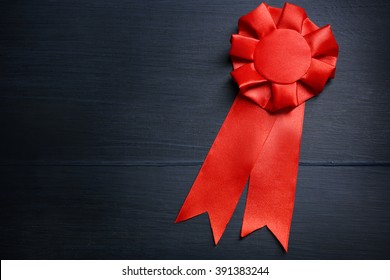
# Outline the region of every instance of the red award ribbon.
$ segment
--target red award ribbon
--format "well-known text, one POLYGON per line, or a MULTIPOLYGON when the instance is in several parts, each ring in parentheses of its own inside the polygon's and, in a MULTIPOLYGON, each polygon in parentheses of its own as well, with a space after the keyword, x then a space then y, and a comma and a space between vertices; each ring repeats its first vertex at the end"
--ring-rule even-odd
POLYGON ((329 25, 319 28, 308 18, 304 9, 288 3, 282 8, 275 8, 264 3, 238 20, 238 34, 232 34, 230 54, 233 62, 232 78, 238 83, 240 90, 208 154, 190 191, 177 217, 176 222, 184 221, 200 214, 208 212, 215 244, 219 241, 236 207, 238 201, 249 178, 249 187, 241 234, 243 237, 260 228, 267 226, 287 251, 295 194, 304 111, 304 102, 320 93, 329 78, 333 78, 338 54, 338 46, 329 25))

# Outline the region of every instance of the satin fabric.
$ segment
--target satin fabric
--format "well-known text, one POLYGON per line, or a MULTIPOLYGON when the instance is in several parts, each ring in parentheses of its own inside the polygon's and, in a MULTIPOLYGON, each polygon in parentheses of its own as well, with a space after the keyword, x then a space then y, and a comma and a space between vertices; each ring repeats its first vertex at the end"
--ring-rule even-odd
POLYGON ((176 222, 184 221, 203 213, 208 212, 215 244, 218 244, 249 178, 249 186, 241 233, 242 237, 267 225, 287 252, 294 203, 305 102, 320 93, 328 79, 334 77, 338 51, 338 46, 329 25, 319 28, 308 18, 304 9, 288 3, 284 5, 283 9, 271 7, 263 2, 259 7, 239 19, 238 34, 232 34, 230 55, 233 63, 232 77, 238 83, 240 90, 205 160, 193 185, 177 217, 176 222))

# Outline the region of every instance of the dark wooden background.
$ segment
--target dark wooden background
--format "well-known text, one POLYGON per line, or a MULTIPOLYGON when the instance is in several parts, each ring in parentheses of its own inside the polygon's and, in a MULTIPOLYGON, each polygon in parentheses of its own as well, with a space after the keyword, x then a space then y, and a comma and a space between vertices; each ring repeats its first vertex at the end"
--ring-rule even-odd
MULTIPOLYGON (((390 2, 385 0, 358 0, 294 1, 305 8, 310 18, 320 26, 330 23, 340 46, 336 77, 325 89, 323 94, 307 103, 303 135, 295 208, 290 239, 289 254, 285 253, 267 229, 260 230, 241 240, 239 235, 245 201, 244 194, 220 244, 214 247, 207 215, 203 215, 182 224, 172 223, 231 105, 237 90, 229 75, 231 64, 228 56, 230 35, 236 32, 238 18, 256 7, 261 1, 196 0, 191 1, 71 0, 1 0, 0 6, 0 259, 387 259, 390 248, 390 16, 390 2)), ((282 7, 282 1, 269 1, 270 5, 282 7)))

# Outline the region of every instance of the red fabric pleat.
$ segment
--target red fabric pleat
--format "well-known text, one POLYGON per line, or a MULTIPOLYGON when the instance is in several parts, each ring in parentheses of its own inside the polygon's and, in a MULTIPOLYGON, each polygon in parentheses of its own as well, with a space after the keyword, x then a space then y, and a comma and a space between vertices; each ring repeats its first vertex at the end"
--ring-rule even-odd
POLYGON ((249 36, 254 38, 259 39, 265 36, 269 33, 276 29, 275 23, 265 3, 262 3, 255 9, 246 15, 241 17, 239 21, 238 27, 240 35, 249 36))
POLYGON ((285 3, 285 4, 278 22, 277 27, 280 28, 292 29, 300 33, 302 29, 302 26, 304 21, 307 17, 306 13, 304 9, 295 5, 289 3, 285 3))
POLYGON ((239 57, 248 60, 253 60, 254 58, 254 51, 256 47, 256 46, 259 41, 255 39, 237 34, 233 34, 231 38, 231 46, 230 53, 228 53, 232 56, 239 57))
POLYGON ((255 69, 254 63, 248 63, 231 72, 233 78, 239 85, 240 89, 244 88, 258 84, 267 82, 267 80, 258 73, 255 69))

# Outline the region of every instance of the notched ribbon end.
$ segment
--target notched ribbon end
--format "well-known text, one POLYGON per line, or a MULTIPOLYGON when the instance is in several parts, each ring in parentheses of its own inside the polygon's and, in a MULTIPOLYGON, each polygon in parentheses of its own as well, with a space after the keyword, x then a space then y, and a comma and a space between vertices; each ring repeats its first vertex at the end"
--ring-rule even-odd
POLYGON ((214 220, 208 211, 197 212, 193 213, 186 213, 182 209, 179 213, 174 222, 175 223, 179 223, 194 218, 203 214, 207 214, 208 218, 210 222, 210 226, 212 231, 214 244, 217 246, 224 232, 227 225, 227 224, 222 225, 218 225, 217 220, 216 222, 214 217, 214 220))
POLYGON ((273 227, 274 226, 268 224, 264 224, 260 226, 254 226, 254 227, 249 225, 244 222, 241 229, 240 238, 244 238, 252 233, 265 227, 273 234, 286 253, 288 252, 289 233, 290 229, 277 229, 273 227))

